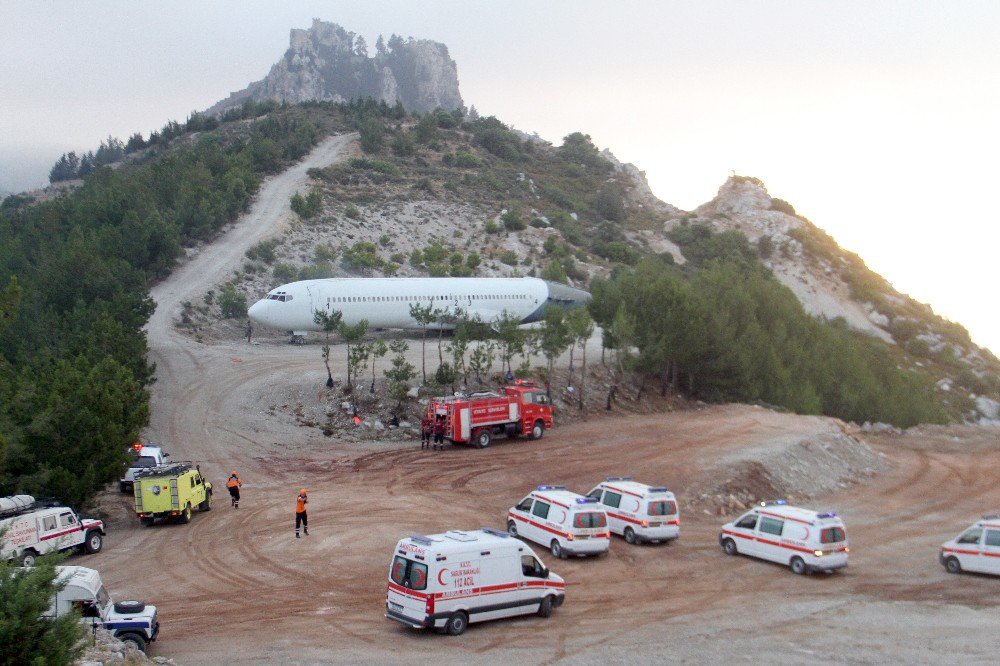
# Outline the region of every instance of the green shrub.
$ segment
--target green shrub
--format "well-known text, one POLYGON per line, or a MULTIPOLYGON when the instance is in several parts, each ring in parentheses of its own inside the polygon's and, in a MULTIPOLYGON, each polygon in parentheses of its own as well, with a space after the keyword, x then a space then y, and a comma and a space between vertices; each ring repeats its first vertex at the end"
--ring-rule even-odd
POLYGON ((400 157, 412 157, 416 152, 416 142, 411 134, 406 132, 401 131, 395 134, 391 143, 391 149, 394 154, 400 157))
POLYGON ((356 241, 353 246, 344 250, 342 260, 342 264, 348 268, 359 268, 366 269, 381 268, 384 262, 378 254, 375 244, 364 241, 356 241))
POLYGON ((369 116, 358 122, 358 128, 362 150, 366 153, 376 153, 380 151, 382 147, 384 136, 387 130, 383 122, 374 116, 369 116))
POLYGON ((298 279, 303 280, 324 279, 334 277, 334 269, 331 263, 327 261, 318 261, 313 264, 302 267, 299 272, 298 279))
POLYGON ((336 260, 339 254, 339 250, 331 245, 329 244, 319 244, 314 251, 314 259, 318 262, 323 261, 332 262, 336 260))
POLYGON ((482 160, 465 149, 461 148, 456 150, 454 158, 454 165, 460 168, 477 168, 482 166, 482 160))
POLYGON ((517 253, 512 250, 505 250, 500 257, 500 261, 505 264, 512 266, 516 266, 518 264, 519 260, 517 253))
POLYGON ((287 283, 292 281, 295 279, 297 272, 295 267, 288 263, 279 263, 274 266, 273 273, 274 279, 280 283, 287 283))
POLYGON ((487 220, 484 226, 484 231, 489 234, 499 233, 503 228, 492 220, 487 220))
POLYGON ((405 254, 398 252, 391 254, 390 261, 397 264, 401 264, 405 263, 406 259, 405 254))
POLYGON ((505 228, 509 231, 518 231, 526 229, 526 225, 517 211, 510 209, 501 216, 501 220, 505 228))
POLYGON ((416 268, 422 266, 424 261, 423 255, 420 249, 414 249, 410 255, 409 261, 410 265, 416 268))
POLYGON ((247 314, 247 299, 243 294, 236 291, 233 283, 226 283, 220 293, 219 303, 221 312, 224 318, 230 319, 239 318, 245 318, 247 314))
POLYGON ((345 208, 344 214, 349 218, 355 220, 360 219, 361 213, 359 209, 353 204, 348 204, 345 208))
POLYGON ((265 263, 270 264, 276 259, 275 250, 278 244, 276 239, 271 239, 262 241, 246 251, 246 255, 249 259, 262 261, 265 263))
POLYGON ((379 244, 383 247, 388 247, 392 241, 391 237, 387 234, 382 234, 379 239, 379 244))
POLYGON ((476 251, 471 251, 466 259, 466 264, 470 270, 475 271, 479 267, 481 263, 481 259, 479 255, 476 251))

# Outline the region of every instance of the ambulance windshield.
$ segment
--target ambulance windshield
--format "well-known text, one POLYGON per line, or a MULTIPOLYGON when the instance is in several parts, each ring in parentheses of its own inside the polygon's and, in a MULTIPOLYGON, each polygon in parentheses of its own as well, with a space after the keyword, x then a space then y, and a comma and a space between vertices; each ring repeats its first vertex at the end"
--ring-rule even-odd
POLYGON ((606 516, 603 512, 589 512, 585 513, 577 513, 574 518, 573 526, 577 528, 591 528, 604 527, 607 525, 606 516))
POLYGON ((394 559, 392 565, 390 575, 393 582, 404 587, 415 590, 422 590, 426 589, 427 583, 427 565, 413 561, 398 555, 394 559))
POLYGON ((648 513, 651 516, 662 516, 673 515, 677 512, 676 505, 673 501, 668 501, 665 500, 661 501, 649 502, 648 513))

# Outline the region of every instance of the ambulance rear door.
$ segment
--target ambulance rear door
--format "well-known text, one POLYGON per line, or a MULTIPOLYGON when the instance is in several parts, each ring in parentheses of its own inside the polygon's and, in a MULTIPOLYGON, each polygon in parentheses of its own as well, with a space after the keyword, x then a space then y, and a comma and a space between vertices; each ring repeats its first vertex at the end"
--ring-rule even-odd
POLYGON ((983 542, 983 570, 987 573, 1000 574, 1000 526, 996 527, 987 526, 983 542))
POLYGON ((428 613, 427 603, 428 597, 427 591, 429 571, 426 563, 401 554, 397 551, 390 565, 390 578, 388 586, 387 601, 389 611, 413 620, 417 623, 422 623, 428 613))

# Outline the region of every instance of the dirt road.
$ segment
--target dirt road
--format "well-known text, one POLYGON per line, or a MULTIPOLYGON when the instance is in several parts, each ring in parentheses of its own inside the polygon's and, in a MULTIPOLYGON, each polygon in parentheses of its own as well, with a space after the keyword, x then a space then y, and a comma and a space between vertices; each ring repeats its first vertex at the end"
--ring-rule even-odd
POLYGON ((837 575, 795 577, 784 568, 722 553, 716 538, 723 518, 699 512, 683 514, 682 539, 669 546, 629 546, 616 537, 609 555, 593 560, 554 561, 539 547, 543 560, 567 580, 567 602, 548 620, 533 617, 472 626, 461 638, 414 632, 383 619, 387 568, 394 542, 402 536, 489 525, 503 528, 505 511, 538 483, 559 482, 582 493, 608 474, 626 474, 671 487, 682 499, 702 471, 745 450, 757 452, 790 436, 809 438, 840 430, 837 422, 738 406, 583 422, 553 430, 542 440, 498 443, 485 450, 420 451, 415 444, 343 444, 272 418, 267 407, 316 366, 315 351, 281 345, 199 344, 175 332, 172 321, 182 301, 198 297, 238 265, 245 249, 278 228, 292 191, 303 184, 305 169, 338 159, 350 139, 336 137, 323 143, 295 170, 267 183, 252 211, 230 233, 205 250, 153 291, 159 307, 148 328, 158 372, 149 438, 165 443, 176 457, 197 460, 220 489, 215 508, 185 525, 138 526, 126 496, 110 495, 111 529, 103 553, 72 560, 99 569, 116 598, 139 597, 159 606, 163 629, 152 651, 185 663, 398 663, 417 658, 452 664, 480 658, 528 663, 628 663, 763 661, 792 664, 807 661, 891 662, 994 661, 1000 649, 1000 578, 947 575, 936 561, 937 546, 985 510, 1000 509, 1000 430, 958 428, 869 441, 889 458, 892 470, 871 481, 809 503, 834 509, 845 518, 852 547, 850 567, 837 575), (310 537, 293 539, 293 501, 300 486, 310 489, 310 537), (220 486, 232 467, 246 480, 240 510, 230 508, 220 486))

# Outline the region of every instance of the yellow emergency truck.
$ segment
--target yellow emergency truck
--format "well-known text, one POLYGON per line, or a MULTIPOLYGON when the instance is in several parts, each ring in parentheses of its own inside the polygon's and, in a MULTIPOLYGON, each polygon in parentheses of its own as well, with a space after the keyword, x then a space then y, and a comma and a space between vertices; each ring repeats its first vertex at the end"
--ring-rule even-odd
POLYGON ((150 526, 159 518, 172 518, 177 522, 184 524, 190 522, 194 507, 204 511, 210 511, 212 500, 212 485, 203 476, 198 467, 189 462, 174 462, 144 469, 136 474, 134 485, 135 510, 143 525, 150 526))

